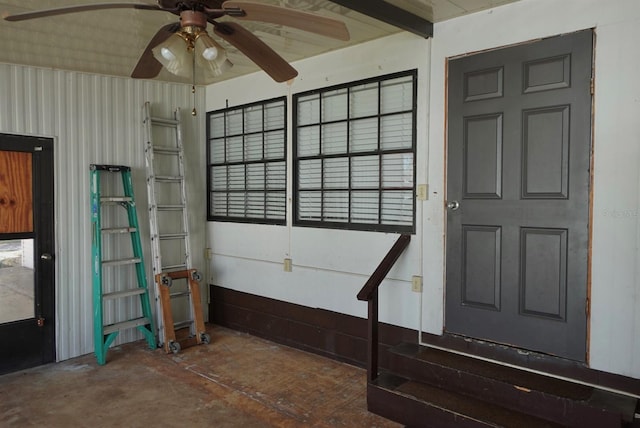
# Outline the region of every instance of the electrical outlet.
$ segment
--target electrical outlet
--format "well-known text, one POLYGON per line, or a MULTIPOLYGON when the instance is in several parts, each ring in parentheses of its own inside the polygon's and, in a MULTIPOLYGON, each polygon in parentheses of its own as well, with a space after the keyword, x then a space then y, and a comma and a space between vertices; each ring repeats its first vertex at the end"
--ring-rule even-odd
POLYGON ((287 272, 291 272, 292 270, 292 260, 289 258, 285 258, 284 261, 284 271, 287 272))
POLYGON ((426 184, 419 184, 418 186, 417 184, 417 189, 416 196, 418 200, 424 201, 428 199, 428 185, 426 184))
POLYGON ((415 292, 422 292, 422 277, 420 276, 413 276, 412 279, 411 283, 412 285, 412 291, 415 292))

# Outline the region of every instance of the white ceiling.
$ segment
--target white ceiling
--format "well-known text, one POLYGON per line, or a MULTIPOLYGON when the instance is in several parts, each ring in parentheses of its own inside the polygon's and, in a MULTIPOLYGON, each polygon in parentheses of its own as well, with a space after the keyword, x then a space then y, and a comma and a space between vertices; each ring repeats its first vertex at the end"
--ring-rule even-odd
MULTIPOLYGON (((129 76, 150 39, 162 25, 178 21, 178 17, 167 12, 129 9, 110 9, 100 11, 84 12, 17 22, 0 21, 0 62, 118 76, 129 76)), ((259 37, 287 60, 291 62, 396 33, 402 30, 336 4, 327 0, 262 0, 267 3, 308 11, 343 20, 349 29, 351 41, 344 42, 286 27, 258 22, 242 21, 243 25, 259 37)), ((390 3, 432 22, 438 22, 466 14, 513 2, 518 0, 385 0, 390 3)), ((80 4, 110 2, 106 0, 0 0, 0 16, 17 13, 80 4)), ((218 39, 228 51, 229 59, 235 65, 232 69, 219 77, 220 81, 257 71, 257 66, 234 48, 218 39)), ((156 79, 167 81, 186 81, 163 70, 156 79)), ((117 0, 122 2, 156 4, 154 0, 117 0)))

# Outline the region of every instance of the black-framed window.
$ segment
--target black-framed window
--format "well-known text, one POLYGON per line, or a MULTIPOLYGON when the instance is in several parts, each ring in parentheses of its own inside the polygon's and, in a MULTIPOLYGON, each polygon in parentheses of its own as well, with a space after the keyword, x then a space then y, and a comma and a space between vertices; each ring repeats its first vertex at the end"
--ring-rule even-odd
POLYGON ((286 224, 286 158, 287 154, 286 141, 286 98, 281 98, 215 111, 207 112, 208 206, 208 219, 213 220, 278 224, 286 224))
POLYGON ((417 70, 404 72, 298 94, 293 96, 294 120, 294 225, 305 226, 399 232, 415 232, 415 183, 417 70))

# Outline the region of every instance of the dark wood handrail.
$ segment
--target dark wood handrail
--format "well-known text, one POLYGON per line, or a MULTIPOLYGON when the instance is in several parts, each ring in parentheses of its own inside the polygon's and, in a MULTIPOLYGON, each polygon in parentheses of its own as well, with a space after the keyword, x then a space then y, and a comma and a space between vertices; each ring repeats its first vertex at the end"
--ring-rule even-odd
POLYGON ((411 235, 403 234, 397 240, 357 295, 358 300, 368 301, 368 341, 367 364, 367 378, 369 382, 373 382, 378 376, 378 288, 399 257, 408 245, 411 239, 411 235))
POLYGON ((357 299, 363 301, 367 301, 371 300, 373 294, 377 289, 388 273, 404 250, 408 245, 411 239, 411 235, 405 234, 400 236, 372 274, 357 295, 357 299))

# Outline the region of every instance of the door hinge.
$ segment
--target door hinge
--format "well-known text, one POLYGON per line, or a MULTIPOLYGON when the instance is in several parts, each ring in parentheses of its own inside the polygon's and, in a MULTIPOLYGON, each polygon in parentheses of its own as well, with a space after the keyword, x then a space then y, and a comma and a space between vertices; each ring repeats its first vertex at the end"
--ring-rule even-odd
POLYGON ((593 96, 595 92, 595 85, 594 80, 592 77, 590 80, 590 95, 592 95, 593 96))
POLYGON ((42 317, 38 317, 40 318, 37 318, 37 326, 39 327, 43 327, 44 325, 44 321, 46 320, 42 317))

